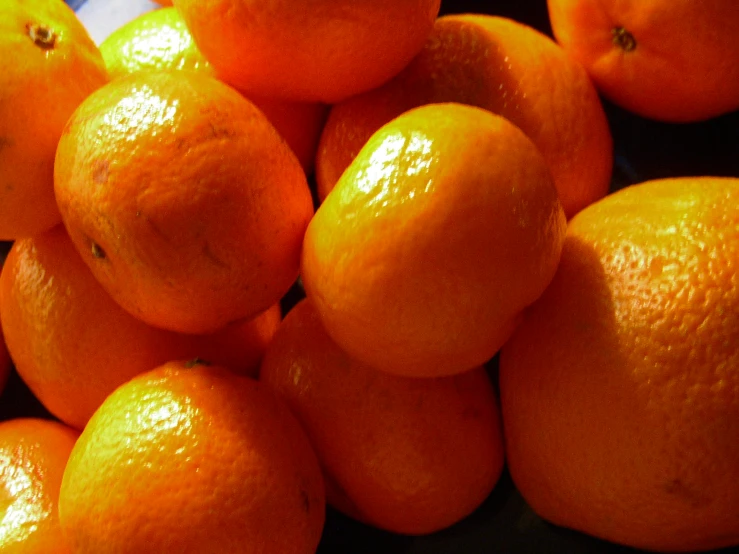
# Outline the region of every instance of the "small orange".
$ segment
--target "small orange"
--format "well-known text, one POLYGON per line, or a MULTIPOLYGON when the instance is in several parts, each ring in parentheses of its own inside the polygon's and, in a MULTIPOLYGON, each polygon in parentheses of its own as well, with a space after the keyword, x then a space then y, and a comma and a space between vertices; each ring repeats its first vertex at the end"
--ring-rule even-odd
POLYGON ((302 256, 302 280, 307 296, 311 298, 330 336, 352 356, 381 370, 408 376, 440 376, 467 370, 490 359, 512 332, 524 308, 540 295, 555 272, 565 231, 565 217, 543 157, 533 143, 509 121, 480 108, 454 103, 427 105, 408 111, 375 132, 319 208, 307 229, 302 256))
POLYGON ((405 534, 426 534, 445 528, 462 519, 478 507, 495 486, 503 466, 503 443, 497 400, 490 380, 482 367, 455 376, 432 379, 416 379, 381 373, 348 357, 327 335, 310 301, 302 300, 287 315, 264 356, 259 378, 283 397, 306 429, 326 474, 328 502, 352 516, 374 526, 405 534))
POLYGON ((401 73, 381 87, 349 99, 332 107, 321 137, 316 164, 316 175, 319 197, 324 198, 371 135, 383 125, 407 110, 425 104, 445 102, 459 102, 487 109, 508 119, 526 133, 542 152, 551 172, 566 215, 570 217, 582 208, 605 195, 608 190, 612 171, 612 140, 608 123, 599 97, 585 70, 551 39, 529 26, 506 18, 479 14, 462 14, 439 17, 423 49, 401 73))
POLYGON ((5 554, 69 554, 58 520, 57 505, 63 473, 70 454, 77 438, 77 432, 57 422, 32 418, 19 418, 0 422, 0 550, 5 554))
POLYGON ((4 0, 0 6, 0 55, 6 62, 0 75, 0 195, 0 240, 8 240, 31 235, 49 228, 61 220, 55 201, 53 187, 53 166, 56 147, 66 121, 83 99, 106 82, 108 78, 100 52, 71 8, 61 0, 4 0))
POLYGON ((121 78, 137 71, 174 69, 204 72, 215 77, 215 71, 196 46, 179 12, 171 6, 143 13, 117 28, 102 41, 99 48, 111 79, 121 78))
POLYGON ((583 64, 602 93, 613 102, 641 116, 671 122, 684 122, 704 120, 739 109, 739 3, 732 0, 704 0, 700 2, 689 0, 548 0, 548 8, 554 36, 564 49, 583 64))
POLYGON ((82 260, 62 226, 31 238, 15 241, 0 275, 0 315, 10 351, 20 376, 47 410, 71 426, 82 429, 95 410, 114 389, 136 375, 171 360, 199 357, 242 374, 256 376, 259 362, 280 321, 280 307, 276 305, 254 319, 234 323, 211 335, 185 335, 152 327, 133 317, 117 305, 101 287, 82 260))
POLYGON ((551 522, 619 543, 654 551, 700 551, 739 544, 739 280, 739 179, 686 177, 647 182, 621 190, 586 208, 571 220, 556 277, 500 352, 500 386, 508 465, 517 488, 535 511, 551 522))
POLYGON ((74 554, 167 553, 314 554, 322 532, 325 515, 325 494, 320 465, 305 433, 291 412, 269 389, 257 381, 235 375, 222 368, 172 362, 137 377, 116 390, 95 413, 75 445, 63 477, 59 501, 59 519, 74 554))
POLYGON ((152 325, 179 332, 210 333, 237 319, 252 317, 277 303, 297 278, 302 237, 314 210, 306 177, 296 157, 261 111, 235 90, 213 78, 191 71, 141 71, 112 81, 88 97, 73 114, 60 141, 55 165, 55 190, 63 221, 73 242, 106 291, 128 312, 152 325))
POLYGON ((175 0, 174 5, 181 13, 198 46, 213 65, 222 79, 248 94, 302 101, 332 103, 378 86, 399 72, 421 48, 440 10, 440 0, 232 0, 175 0))
MULTIPOLYGON (((117 78, 137 71, 156 69, 171 69, 201 71, 216 78, 215 71, 196 46, 179 12, 171 6, 145 13, 118 28, 99 45, 111 78, 117 78)), ((312 173, 318 141, 328 108, 321 103, 296 102, 246 95, 264 113, 295 153, 307 174, 312 173)))

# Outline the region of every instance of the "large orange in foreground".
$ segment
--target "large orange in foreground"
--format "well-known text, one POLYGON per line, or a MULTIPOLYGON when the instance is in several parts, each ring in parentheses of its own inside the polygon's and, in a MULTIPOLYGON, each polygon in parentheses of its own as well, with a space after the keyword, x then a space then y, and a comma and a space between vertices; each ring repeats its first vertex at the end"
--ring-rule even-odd
POLYGON ((565 230, 565 217, 544 159, 534 144, 511 122, 480 108, 450 103, 423 106, 405 113, 376 131, 314 215, 306 232, 302 258, 302 282, 330 336, 350 355, 378 369, 406 376, 441 376, 465 371, 481 364, 493 356, 514 329, 524 308, 538 297, 554 275, 565 230))
POLYGON ((267 387, 251 379, 234 375, 222 368, 171 362, 138 377, 116 390, 93 416, 73 449, 63 478, 59 500, 59 520, 74 554, 165 553, 314 554, 322 532, 325 515, 324 484, 316 456, 302 428, 290 411, 267 387))
POLYGON ((732 0, 556 0, 548 0, 551 25, 556 39, 572 56, 583 64, 602 93, 615 103, 644 117, 673 122, 683 122, 703 120, 739 109, 739 3, 732 0))
POLYGON ((0 550, 5 554, 68 554, 72 552, 67 546, 58 520, 57 505, 64 470, 73 447, 78 436, 77 432, 58 422, 33 418, 18 418, 0 422, 0 550))
POLYGON ((82 429, 90 417, 110 393, 134 376, 171 360, 197 357, 244 375, 255 376, 263 353, 279 325, 281 314, 277 304, 251 319, 243 319, 208 335, 187 335, 153 327, 127 313, 103 290, 72 244, 61 224, 51 230, 34 237, 15 241, 0 274, 0 316, 9 349, 19 376, 48 411, 72 427, 82 429))
POLYGON ((340 510, 370 525, 405 534, 426 534, 451 526, 475 510, 490 493, 499 478, 503 465, 503 447, 498 404, 492 384, 481 366, 459 375, 431 379, 416 379, 379 372, 347 356, 327 335, 309 300, 303 300, 288 313, 269 347, 260 370, 260 379, 280 394, 300 420, 314 445, 327 479, 327 500, 340 510))
POLYGON ((261 111, 235 90, 213 78, 195 72, 173 71, 141 72, 115 80, 88 97, 69 120, 57 152, 55 170, 55 192, 64 223, 77 249, 107 292, 128 312, 152 325, 185 333, 210 333, 238 319, 252 317, 275 304, 297 279, 303 234, 314 211, 311 196, 301 164, 261 111))
POLYGON ((439 12, 441 0, 211 0, 207 2, 196 0, 175 0, 174 5, 182 15, 199 48, 216 69, 219 77, 248 94, 303 101, 317 101, 331 103, 378 86, 399 72, 421 48, 439 12))
POLYGON ((407 110, 426 104, 444 102, 459 102, 483 108, 505 117, 520 128, 540 149, 551 172, 565 212, 568 217, 607 193, 612 171, 612 141, 608 123, 596 90, 584 68, 551 39, 529 26, 506 18, 476 14, 461 14, 440 17, 422 50, 402 72, 383 86, 351 98, 332 107, 321 137, 316 164, 316 174, 319 197, 324 198, 371 135, 383 125, 407 110))
POLYGON ((532 508, 549 521, 612 541, 648 550, 667 551, 698 551, 739 544, 739 280, 739 178, 681 178, 647 182, 624 189, 585 209, 570 222, 558 272, 544 295, 529 309, 524 320, 500 353, 500 385, 508 465, 514 482, 532 508))
POLYGON ((85 28, 68 5, 60 0, 4 0, 0 6, 0 57, 5 61, 0 77, 0 240, 10 240, 35 234, 51 227, 62 220, 54 198, 53 181, 53 166, 56 147, 67 119, 86 96, 107 82, 108 78, 101 54, 85 28))

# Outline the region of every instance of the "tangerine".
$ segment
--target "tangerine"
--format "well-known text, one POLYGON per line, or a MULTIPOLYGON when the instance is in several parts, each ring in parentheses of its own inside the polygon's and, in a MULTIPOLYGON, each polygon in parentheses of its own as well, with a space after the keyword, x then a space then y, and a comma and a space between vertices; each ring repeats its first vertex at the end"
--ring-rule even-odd
POLYGON ((96 280, 74 247, 62 225, 34 237, 15 241, 0 274, 0 314, 8 345, 18 374, 47 410, 72 427, 82 429, 95 411, 110 393, 134 376, 171 360, 199 357, 245 375, 256 376, 261 357, 278 326, 281 317, 280 306, 276 305, 252 319, 236 322, 210 335, 187 335, 153 327, 132 316, 113 301, 96 280))
POLYGON ((260 110, 231 87, 196 71, 142 71, 111 82, 88 97, 70 118, 57 150, 54 189, 68 234, 103 288, 128 312, 152 325, 175 331, 198 334, 213 332, 233 321, 254 316, 278 302, 298 277, 300 250, 304 232, 314 210, 306 176, 294 154, 260 110))
POLYGON ((533 142, 508 120, 477 107, 452 103, 426 105, 406 112, 375 132, 316 212, 306 231, 302 257, 302 282, 330 336, 351 356, 381 370, 407 376, 430 377, 465 371, 484 363, 495 354, 517 325, 523 309, 541 294, 555 272, 565 231, 565 217, 545 161, 533 142))
POLYGON ((371 2, 354 0, 215 0, 205 3, 194 0, 174 0, 174 5, 182 15, 199 48, 216 69, 222 79, 248 94, 301 101, 332 103, 378 86, 401 70, 421 48, 439 12, 441 0, 375 0, 371 2))
POLYGON ((482 366, 459 375, 430 379, 416 379, 380 372, 351 358, 337 346, 327 334, 310 301, 303 299, 288 313, 268 349, 260 369, 260 379, 284 399, 302 423, 317 453, 326 477, 328 502, 345 513, 370 525, 404 534, 425 534, 449 527, 474 511, 491 492, 501 474, 504 456, 498 404, 492 384, 482 366))
POLYGON ((555 38, 569 54, 583 64, 603 95, 622 107, 641 116, 669 122, 687 122, 705 120, 739 109, 739 41, 735 38, 739 30, 739 3, 723 0, 709 0, 697 3, 689 0, 548 0, 548 6, 551 25, 555 38))
POLYGON ((261 383, 217 367, 173 361, 132 379, 112 393, 94 414, 73 449, 63 477, 59 499, 59 521, 70 546, 76 554, 195 552, 254 554, 314 554, 322 532, 325 515, 324 483, 316 455, 299 423, 284 404, 261 383))
POLYGON ((60 0, 6 0, 0 7, 0 49, 3 59, 13 59, 0 74, 0 209, 0 240, 10 240, 35 234, 53 226, 62 220, 55 201, 53 182, 53 167, 56 148, 66 121, 81 102, 91 93, 107 82, 108 78, 102 57, 97 47, 70 7, 60 0))
POLYGON ((739 178, 685 177, 644 182, 616 192, 583 210, 571 220, 556 277, 538 301, 533 304, 500 355, 500 387, 508 465, 513 480, 524 498, 538 514, 551 522, 618 543, 654 551, 700 551, 739 543, 739 349, 739 178))

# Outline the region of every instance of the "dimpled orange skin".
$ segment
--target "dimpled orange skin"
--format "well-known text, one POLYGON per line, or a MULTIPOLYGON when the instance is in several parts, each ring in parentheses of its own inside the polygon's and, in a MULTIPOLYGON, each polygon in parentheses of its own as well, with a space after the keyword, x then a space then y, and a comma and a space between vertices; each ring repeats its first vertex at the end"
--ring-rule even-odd
POLYGON ((528 26, 506 18, 486 15, 462 14, 439 17, 423 49, 399 75, 379 88, 346 100, 332 107, 319 143, 316 172, 319 197, 324 198, 370 136, 384 124, 411 108, 430 103, 459 102, 487 109, 508 119, 522 129, 542 152, 552 173, 565 213, 569 217, 607 193, 612 171, 612 140, 608 123, 598 95, 584 68, 570 58, 553 40, 528 26))
POLYGON ((114 302, 96 280, 74 247, 61 224, 51 230, 29 239, 20 239, 13 244, 0 274, 0 316, 17 372, 46 409, 72 427, 82 429, 94 411, 114 389, 136 375, 174 359, 200 358, 227 367, 237 373, 256 377, 259 362, 281 319, 280 308, 277 304, 253 319, 234 323, 215 333, 207 335, 186 335, 152 327, 130 315, 114 302))
POLYGON ((500 353, 500 383, 508 466, 518 489, 535 511, 551 522, 619 543, 656 551, 701 551, 739 544, 739 320, 739 179, 691 177, 648 182, 622 190, 587 208, 570 222, 558 273, 500 353))
POLYGON ((18 418, 0 422, 0 520, 0 542, 3 554, 68 554, 72 551, 67 546, 58 522, 57 503, 64 469, 78 435, 76 431, 58 422, 33 418, 18 418))
POLYGON ((302 258, 302 280, 307 296, 311 298, 330 336, 353 357, 381 370, 402 375, 432 377, 460 372, 482 364, 493 356, 514 329, 523 308, 537 298, 554 275, 565 230, 565 218, 545 162, 533 143, 509 121, 482 109, 459 104, 440 104, 420 107, 405 113, 379 130, 358 155, 316 213, 306 232, 302 258))
POLYGON ((43 0, 5 0, 0 8, 0 55, 13 63, 6 63, 0 75, 0 212, 0 240, 10 240, 35 234, 51 227, 62 220, 55 202, 53 187, 53 167, 55 150, 65 122, 83 99, 106 82, 108 78, 100 52, 72 10, 64 2, 43 0), (46 42, 38 38, 42 46, 35 43, 33 38, 44 32, 42 28, 53 31, 46 42))
POLYGON ((705 120, 739 109, 739 12, 739 3, 725 0, 708 0, 700 2, 679 0, 548 0, 549 15, 554 36, 571 55, 582 63, 604 95, 620 106, 644 117, 671 122, 685 122, 705 120), (614 42, 614 33, 619 33, 628 33, 630 39, 614 42))
POLYGON ((199 48, 215 67, 221 79, 250 94, 294 100, 332 103, 378 86, 399 72, 421 48, 440 10, 440 0, 283 0, 214 0, 206 3, 195 0, 175 0, 174 5, 183 16, 199 48))
POLYGON ((327 501, 352 516, 371 525, 403 534, 427 534, 447 527, 464 518, 481 504, 496 484, 503 466, 503 444, 498 406, 493 387, 484 369, 480 367, 460 375, 435 379, 415 379, 379 372, 348 357, 328 336, 309 301, 304 299, 289 312, 265 355, 259 378, 285 399, 306 430, 317 453, 329 481, 327 501))
POLYGON ((313 213, 311 194, 301 164, 260 110, 233 89, 210 77, 187 71, 141 72, 113 81, 86 99, 71 118, 60 141, 55 166, 55 192, 66 229, 87 264, 108 293, 128 312, 152 325, 179 332, 210 333, 235 320, 254 316, 275 304, 297 279, 302 236, 313 213))
POLYGON ((154 553, 314 554, 319 542, 325 518, 324 485, 318 460, 301 426, 285 405, 258 381, 233 374, 217 366, 188 368, 184 362, 171 362, 138 377, 116 390, 93 416, 75 446, 63 477, 59 503, 60 524, 75 554, 154 553))
MULTIPOLYGON (((137 71, 159 69, 172 69, 198 71, 217 77, 214 69, 198 49, 181 16, 174 7, 166 7, 145 13, 115 30, 99 46, 111 78, 117 78, 137 71)), ((313 171, 318 141, 329 107, 320 103, 294 102, 252 95, 247 95, 265 114, 297 156, 306 173, 310 175, 313 171)))

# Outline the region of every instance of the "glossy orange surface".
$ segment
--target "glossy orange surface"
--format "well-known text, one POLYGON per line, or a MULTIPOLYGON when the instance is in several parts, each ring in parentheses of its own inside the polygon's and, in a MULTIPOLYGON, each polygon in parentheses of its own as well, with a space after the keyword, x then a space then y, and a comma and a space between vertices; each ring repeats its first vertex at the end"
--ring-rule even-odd
POLYGON ((449 103, 423 106, 409 111, 384 126, 370 139, 317 210, 306 231, 302 257, 302 280, 307 296, 311 298, 330 336, 352 356, 380 370, 407 376, 425 377, 455 374, 485 363, 500 348, 515 327, 523 309, 543 292, 556 268, 567 222, 542 154, 521 130, 503 118, 481 108, 449 103))
POLYGON ((314 208, 304 172, 295 156, 260 110, 235 90, 209 76, 193 72, 171 70, 159 72, 140 72, 115 80, 87 98, 69 122, 56 154, 55 190, 64 223, 76 247, 103 287, 123 308, 152 325, 180 332, 210 333, 235 320, 254 316, 275 304, 297 278, 302 237, 314 208))
POLYGON ((606 194, 612 170, 612 141, 607 120, 596 91, 584 69, 550 38, 532 27, 511 19, 483 14, 451 14, 438 19, 422 50, 402 72, 382 86, 332 106, 319 143, 316 174, 319 197, 325 197, 369 137, 383 125, 407 110, 426 104, 445 102, 457 102, 484 108, 509 120, 520 128, 540 149, 551 172, 567 217, 606 194))
POLYGON ((62 2, 47 2, 43 0, 6 0, 0 6, 0 53, 4 62, 0 77, 0 240, 10 240, 31 235, 49 228, 62 220, 54 200, 53 179, 53 166, 56 147, 67 119, 86 96, 108 81, 102 57, 86 30, 70 8, 62 2))
POLYGON ((314 551, 319 541, 325 517, 323 480, 317 459, 301 426, 287 408, 266 387, 250 378, 238 377, 222 368, 172 362, 128 382, 109 397, 84 430, 74 448, 65 471, 59 499, 60 523, 72 549, 78 554, 193 552, 238 552, 246 554, 306 554, 314 551))

